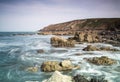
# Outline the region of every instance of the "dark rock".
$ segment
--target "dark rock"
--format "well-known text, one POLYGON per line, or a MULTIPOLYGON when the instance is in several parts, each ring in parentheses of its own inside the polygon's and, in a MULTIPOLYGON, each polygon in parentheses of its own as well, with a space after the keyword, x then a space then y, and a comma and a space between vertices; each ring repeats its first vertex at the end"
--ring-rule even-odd
POLYGON ((44 53, 44 50, 43 49, 39 49, 38 51, 37 49, 37 53, 44 53))
POLYGON ((77 75, 73 77, 73 80, 76 82, 89 82, 85 77, 80 75, 77 75))

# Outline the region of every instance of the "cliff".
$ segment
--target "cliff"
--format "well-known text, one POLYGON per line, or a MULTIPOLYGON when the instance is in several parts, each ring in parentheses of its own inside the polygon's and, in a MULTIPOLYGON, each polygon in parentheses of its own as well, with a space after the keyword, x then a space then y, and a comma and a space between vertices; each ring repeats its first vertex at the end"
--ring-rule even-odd
POLYGON ((112 31, 116 30, 120 30, 120 18, 95 18, 97 19, 93 18, 95 19, 90 19, 76 20, 71 21, 57 24, 51 25, 48 26, 43 28, 44 29, 39 30, 39 32, 53 32, 51 33, 58 32, 72 32, 77 31, 92 30, 108 30, 112 31))

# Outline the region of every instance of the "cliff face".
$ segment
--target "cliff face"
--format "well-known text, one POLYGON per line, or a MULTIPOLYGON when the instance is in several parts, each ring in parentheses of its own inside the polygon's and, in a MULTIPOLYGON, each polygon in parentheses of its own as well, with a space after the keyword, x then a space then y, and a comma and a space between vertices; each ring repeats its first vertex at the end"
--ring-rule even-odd
POLYGON ((100 18, 98 19, 90 19, 76 20, 68 22, 62 23, 51 25, 48 26, 40 30, 42 32, 61 32, 70 31, 68 32, 72 31, 70 32, 76 31, 91 30, 112 30, 110 31, 116 30, 120 30, 120 18, 100 18))

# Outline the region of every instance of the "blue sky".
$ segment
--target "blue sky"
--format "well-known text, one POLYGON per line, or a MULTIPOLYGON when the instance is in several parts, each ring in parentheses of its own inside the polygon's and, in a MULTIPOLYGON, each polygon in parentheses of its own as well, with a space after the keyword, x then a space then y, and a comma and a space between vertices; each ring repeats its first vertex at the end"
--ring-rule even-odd
POLYGON ((51 24, 54 24, 62 22, 74 20, 78 19, 93 18, 120 18, 120 0, 0 0, 0 31, 36 31, 42 28, 51 24))

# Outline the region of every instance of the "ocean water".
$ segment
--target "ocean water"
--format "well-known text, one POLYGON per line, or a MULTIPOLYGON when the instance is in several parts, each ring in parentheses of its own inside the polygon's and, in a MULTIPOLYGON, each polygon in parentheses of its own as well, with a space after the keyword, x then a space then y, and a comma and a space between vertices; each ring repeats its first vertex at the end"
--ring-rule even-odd
MULTIPOLYGON (((76 44, 74 48, 55 48, 50 45, 50 38, 54 35, 37 35, 36 33, 28 32, 0 32, 0 82, 42 82, 42 80, 49 78, 52 74, 52 72, 46 73, 41 71, 40 68, 42 62, 50 60, 55 61, 53 60, 61 61, 65 59, 69 59, 72 60, 72 63, 78 65, 80 65, 81 69, 63 72, 64 74, 73 76, 77 74, 80 74, 85 76, 89 78, 89 77, 94 76, 103 76, 110 82, 120 82, 120 51, 113 52, 111 51, 83 51, 82 49, 88 45, 88 43, 78 44, 76 44), (101 56, 107 56, 110 58, 117 60, 117 64, 110 66, 97 66, 92 64, 85 61, 84 58, 99 57, 101 56), (39 71, 37 72, 32 72, 26 71, 27 68, 32 66, 37 66, 39 67, 39 71), (39 49, 43 49, 44 51, 44 53, 37 53, 37 49, 38 51, 39 49), (80 54, 81 55, 76 55, 76 54, 80 54)), ((116 48, 120 50, 120 47, 116 47, 109 44, 99 43, 95 43, 91 45, 102 46, 110 46, 114 48, 116 48)), ((67 36, 63 36, 64 38, 69 37, 67 36)))

